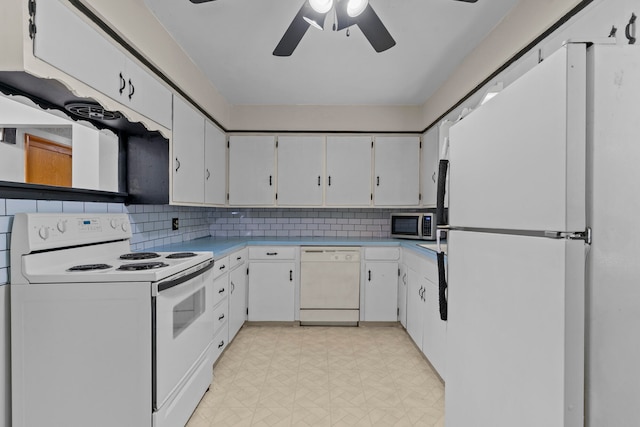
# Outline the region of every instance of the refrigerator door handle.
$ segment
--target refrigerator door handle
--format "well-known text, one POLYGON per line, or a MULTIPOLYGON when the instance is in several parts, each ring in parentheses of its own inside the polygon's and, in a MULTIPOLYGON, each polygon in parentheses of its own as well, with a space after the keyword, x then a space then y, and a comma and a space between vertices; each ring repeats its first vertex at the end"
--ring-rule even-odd
POLYGON ((447 223, 445 220, 445 205, 444 207, 446 188, 446 179, 449 165, 449 161, 443 159, 439 161, 438 175, 437 190, 436 221, 437 225, 446 225, 447 223))
POLYGON ((446 321, 448 317, 447 287, 448 287, 446 280, 445 261, 444 259, 445 255, 443 252, 438 252, 437 255, 438 270, 439 284, 439 306, 440 316, 441 320, 446 321))

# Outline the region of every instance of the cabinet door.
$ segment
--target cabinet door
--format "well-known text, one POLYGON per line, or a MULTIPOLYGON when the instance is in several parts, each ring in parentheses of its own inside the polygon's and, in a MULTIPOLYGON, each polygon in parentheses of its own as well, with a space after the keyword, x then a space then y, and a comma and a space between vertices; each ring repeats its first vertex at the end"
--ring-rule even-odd
POLYGON ((424 354, 441 377, 444 378, 445 371, 446 339, 446 322, 440 319, 439 308, 439 298, 438 285, 426 279, 425 305, 424 316, 423 340, 422 350, 424 354))
POLYGON ((294 321, 295 270, 295 262, 251 262, 249 269, 249 297, 248 304, 249 308, 248 319, 252 321, 294 321))
POLYGON ((372 164, 371 159, 372 143, 370 137, 328 137, 326 147, 326 169, 327 173, 326 206, 370 206, 372 197, 371 190, 371 176, 372 164))
POLYGON ((267 206, 274 205, 275 199, 275 138, 271 136, 231 136, 229 147, 229 204, 233 206, 267 206))
POLYGON ((407 304, 407 323, 406 328, 408 333, 419 348, 422 348, 423 328, 423 317, 424 307, 422 299, 422 293, 424 290, 423 280, 418 272, 411 268, 407 268, 408 285, 407 304))
POLYGON ((172 192, 174 202, 199 203, 204 202, 204 117, 185 102, 176 97, 173 106, 173 126, 172 147, 173 151, 172 168, 173 179, 172 192))
POLYGON ((216 205, 224 205, 226 200, 226 135, 209 121, 205 120, 204 159, 205 159, 204 182, 204 200, 205 204, 216 205))
POLYGON ((407 268, 405 264, 400 264, 400 276, 398 280, 398 319, 402 326, 406 328, 407 326, 407 303, 408 285, 407 268))
POLYGON ((118 99, 125 72, 125 55, 111 43, 60 1, 39 1, 37 5, 36 22, 37 33, 34 39, 34 55, 44 61, 114 99, 118 99))
POLYGON ((247 301, 247 292, 246 269, 246 265, 241 265, 231 272, 229 284, 230 288, 229 311, 229 340, 233 339, 244 323, 246 319, 247 301))
POLYGON ((397 284, 398 264, 391 262, 369 262, 365 264, 364 291, 364 321, 397 321, 397 284))
POLYGON ((323 202, 324 162, 324 137, 278 137, 277 157, 278 161, 278 176, 277 204, 283 206, 321 206, 323 202))
POLYGON ((418 206, 420 202, 420 141, 419 137, 398 136, 400 137, 376 137, 374 147, 375 166, 374 183, 374 202, 376 206, 418 206))
POLYGON ((433 126, 423 135, 422 142, 422 202, 423 206, 433 207, 436 206, 437 187, 439 154, 438 151, 439 144, 438 137, 438 127, 433 126))
POLYGON ((119 101, 158 123, 161 125, 170 129, 172 124, 172 94, 170 90, 164 86, 155 78, 142 68, 135 63, 130 59, 125 57, 125 73, 126 87, 125 91, 119 93, 120 96, 119 101))

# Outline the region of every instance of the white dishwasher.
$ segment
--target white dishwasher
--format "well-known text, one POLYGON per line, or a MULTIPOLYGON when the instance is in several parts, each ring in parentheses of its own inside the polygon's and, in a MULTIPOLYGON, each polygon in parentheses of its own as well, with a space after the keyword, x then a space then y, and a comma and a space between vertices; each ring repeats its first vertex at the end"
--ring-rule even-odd
POLYGON ((302 247, 301 252, 300 320, 301 325, 357 325, 359 320, 360 291, 360 249, 356 247, 302 247))

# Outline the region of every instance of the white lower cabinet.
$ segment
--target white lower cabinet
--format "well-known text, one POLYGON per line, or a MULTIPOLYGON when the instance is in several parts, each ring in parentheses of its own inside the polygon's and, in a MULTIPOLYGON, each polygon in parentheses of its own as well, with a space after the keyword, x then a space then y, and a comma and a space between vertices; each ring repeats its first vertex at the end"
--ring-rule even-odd
MULTIPOLYGON (((229 340, 233 339, 243 325, 247 317, 247 269, 244 257, 241 263, 234 266, 229 275, 229 340)), ((240 253, 231 254, 231 259, 241 257, 240 253)), ((243 250, 242 253, 246 254, 246 250, 243 250)))
MULTIPOLYGON (((439 294, 437 264, 434 259, 415 255, 404 251, 404 259, 406 266, 406 286, 407 292, 406 301, 406 329, 413 340, 427 358, 439 375, 444 379, 446 362, 445 356, 446 350, 446 322, 440 319, 439 304, 439 294)), ((400 279, 400 289, 404 286, 404 273, 400 279)))
POLYGON ((407 268, 405 264, 401 263, 399 267, 400 272, 398 280, 398 320, 403 327, 407 328, 407 296, 408 292, 407 287, 408 287, 407 268))
POLYGON ((228 272, 229 256, 214 260, 213 277, 213 284, 210 290, 211 294, 208 298, 212 301, 213 311, 214 315, 212 337, 213 335, 214 355, 213 360, 214 364, 228 343, 229 326, 228 317, 229 304, 228 300, 229 290, 229 276, 228 272))
POLYGON ((299 262, 296 258, 297 249, 293 247, 250 247, 249 251, 248 298, 248 321, 295 321, 295 301, 299 262))
POLYGON ((364 252, 365 263, 362 278, 362 288, 363 297, 362 302, 364 307, 362 320, 369 321, 396 322, 398 318, 397 291, 398 263, 400 256, 400 247, 365 247, 364 252))

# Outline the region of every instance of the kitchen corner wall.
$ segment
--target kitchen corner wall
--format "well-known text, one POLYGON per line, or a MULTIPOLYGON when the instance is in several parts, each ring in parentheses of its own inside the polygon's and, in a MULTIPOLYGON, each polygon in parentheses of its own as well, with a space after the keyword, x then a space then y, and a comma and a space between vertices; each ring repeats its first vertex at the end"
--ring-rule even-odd
POLYGON ((383 209, 241 209, 221 208, 186 207, 163 205, 126 205, 118 203, 107 203, 6 199, 0 198, 0 285, 10 282, 10 251, 11 229, 14 214, 19 212, 72 213, 129 213, 132 228, 132 249, 138 251, 157 246, 183 242, 210 235, 219 238, 262 237, 340 237, 367 238, 389 238, 389 219, 391 210, 383 209), (171 228, 172 218, 179 218, 180 228, 174 232, 171 228))

